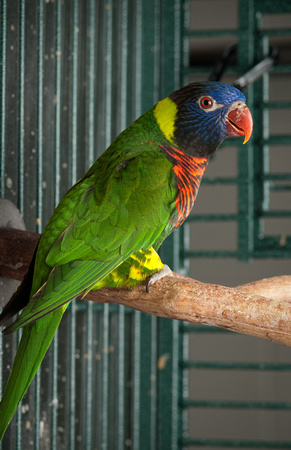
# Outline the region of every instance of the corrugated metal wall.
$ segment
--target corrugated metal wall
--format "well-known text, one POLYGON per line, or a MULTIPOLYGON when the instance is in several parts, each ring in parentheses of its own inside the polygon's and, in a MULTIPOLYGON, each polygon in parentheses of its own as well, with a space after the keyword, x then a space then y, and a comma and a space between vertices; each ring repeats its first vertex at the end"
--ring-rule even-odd
MULTIPOLYGON (((191 13, 189 26, 185 38, 190 44, 190 64, 185 69, 185 79, 196 80, 207 79, 226 48, 237 43, 237 52, 233 53, 222 80, 231 84, 270 53, 270 47, 279 49, 279 57, 274 67, 245 91, 254 119, 254 133, 246 146, 238 139, 225 141, 212 159, 206 171, 196 204, 189 220, 191 240, 190 251, 185 252, 190 259, 190 275, 202 281, 233 286, 266 277, 290 273, 291 243, 291 197, 291 135, 290 131, 291 109, 291 1, 247 0, 191 0, 189 4, 191 13)), ((189 415, 188 435, 182 442, 186 449, 243 448, 291 448, 291 432, 290 428, 291 406, 290 376, 291 372, 291 349, 251 337, 242 336, 220 329, 184 323, 184 332, 190 335, 190 358, 182 364, 189 369, 189 394, 182 402, 189 415)))
MULTIPOLYGON (((170 2, 149 0, 128 1, 1 0, 0 122, 1 126, 1 195, 16 204, 22 213, 28 230, 41 231, 61 197, 104 150, 118 133, 141 114, 180 85, 181 33, 181 1, 170 2)), ((74 302, 68 311, 41 368, 3 441, 2 448, 69 449, 133 449, 176 448, 178 440, 178 354, 181 349, 177 322, 144 315, 119 306, 100 305, 87 302, 74 302)), ((8 375, 17 339, 16 335, 0 339, 3 375, 0 381, 3 386, 8 375)), ((169 241, 164 258, 178 271, 178 262, 173 261, 173 246, 177 248, 179 235, 169 241)))
MULTIPOLYGON (((201 46, 201 37, 214 39, 206 45, 216 47, 216 39, 233 36, 239 44, 239 58, 228 73, 230 83, 238 72, 246 70, 265 53, 268 40, 276 39, 278 31, 261 25, 259 13, 270 15, 281 6, 287 13, 290 8, 289 0, 278 2, 266 0, 228 1, 228 8, 238 7, 238 21, 223 29, 193 30, 183 16, 189 9, 195 17, 196 1, 166 0, 84 0, 1 0, 0 64, 0 195, 14 202, 22 213, 28 230, 41 231, 61 197, 105 149, 115 136, 139 115, 190 78, 206 79, 211 71, 195 53, 192 57, 193 67, 188 66, 188 43, 201 46)), ((212 386, 218 379, 231 379, 229 372, 264 370, 289 371, 290 365, 231 360, 232 368, 209 357, 201 338, 206 329, 145 315, 116 305, 102 305, 75 301, 66 313, 57 336, 39 372, 3 441, 2 449, 155 449, 164 449, 237 446, 250 447, 288 448, 289 443, 269 441, 238 442, 226 423, 226 431, 220 430, 222 436, 202 435, 197 427, 206 408, 208 422, 217 423, 212 408, 221 415, 222 407, 229 410, 272 409, 290 409, 287 403, 216 402, 216 398, 203 398, 201 378, 207 378, 212 386), (199 392, 195 398, 188 398, 187 374, 190 368, 190 381, 199 392), (192 349, 203 359, 188 361, 188 340, 191 333, 192 349), (192 420, 189 434, 187 430, 188 414, 192 420)), ((244 260, 256 256, 290 257, 290 232, 279 235, 269 224, 272 218, 290 219, 290 208, 276 210, 276 195, 289 190, 290 170, 277 173, 273 152, 284 152, 291 136, 268 136, 268 113, 290 107, 290 101, 279 102, 268 98, 270 78, 266 75, 256 92, 251 88, 247 95, 258 125, 247 152, 226 152, 227 170, 217 179, 204 179, 204 186, 221 190, 220 199, 233 189, 239 200, 234 212, 217 202, 216 210, 207 211, 207 196, 201 199, 205 209, 197 205, 187 226, 170 236, 162 250, 162 259, 176 271, 186 272, 191 259, 199 257, 199 265, 211 265, 211 258, 228 257, 231 265, 236 257, 244 260), (198 226, 209 227, 206 241, 196 239, 198 226), (231 236, 239 238, 225 241, 218 236, 222 228, 231 236), (190 227, 192 248, 188 249, 190 227)), ((5 385, 18 337, 0 335, 0 386, 5 385)), ((279 64, 273 73, 290 72, 290 68, 279 64)))

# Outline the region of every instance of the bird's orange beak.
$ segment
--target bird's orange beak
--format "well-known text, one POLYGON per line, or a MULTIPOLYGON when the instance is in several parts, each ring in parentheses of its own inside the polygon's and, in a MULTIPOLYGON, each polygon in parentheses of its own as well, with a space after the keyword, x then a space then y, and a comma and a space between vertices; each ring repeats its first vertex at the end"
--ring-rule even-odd
POLYGON ((231 136, 245 136, 244 144, 248 141, 252 133, 253 126, 253 122, 251 113, 247 106, 243 103, 239 102, 238 104, 234 105, 228 113, 226 117, 227 134, 231 136))

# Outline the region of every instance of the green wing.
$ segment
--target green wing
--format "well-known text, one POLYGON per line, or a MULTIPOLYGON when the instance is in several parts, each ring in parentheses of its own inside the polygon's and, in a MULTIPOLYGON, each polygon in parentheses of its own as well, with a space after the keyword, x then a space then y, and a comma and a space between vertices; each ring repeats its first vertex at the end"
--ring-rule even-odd
MULTIPOLYGON (((47 280, 36 293, 15 323, 8 328, 9 332, 26 325, 55 310, 74 297, 90 290, 93 286, 116 268, 132 254, 142 249, 147 249, 158 239, 168 222, 174 207, 175 190, 168 187, 171 176, 171 165, 163 155, 157 151, 143 153, 136 157, 125 161, 114 160, 110 176, 105 182, 102 170, 96 170, 69 192, 69 196, 78 195, 78 201, 75 205, 74 212, 69 224, 51 247, 45 259, 46 264, 52 268, 47 280)), ((57 208, 55 221, 53 216, 43 236, 44 242, 47 234, 51 240, 51 231, 59 220, 57 208)))

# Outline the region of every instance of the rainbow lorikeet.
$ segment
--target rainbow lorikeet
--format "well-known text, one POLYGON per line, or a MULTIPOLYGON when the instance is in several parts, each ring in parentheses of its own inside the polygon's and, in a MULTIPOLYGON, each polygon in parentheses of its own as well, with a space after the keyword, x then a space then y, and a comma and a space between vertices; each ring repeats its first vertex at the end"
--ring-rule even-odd
POLYGON ((72 298, 86 295, 90 290, 108 286, 124 286, 133 287, 153 274, 165 272, 157 251, 164 239, 176 228, 181 225, 189 214, 196 198, 201 180, 210 157, 224 139, 228 136, 245 136, 245 143, 252 133, 252 118, 242 93, 235 88, 219 82, 190 83, 158 103, 121 133, 81 179, 67 193, 54 212, 43 232, 27 274, 0 316, 0 326, 23 308, 21 315, 4 330, 4 335, 24 326, 22 336, 0 406, 0 437, 2 437, 18 405, 28 388, 52 340, 63 314, 72 298))

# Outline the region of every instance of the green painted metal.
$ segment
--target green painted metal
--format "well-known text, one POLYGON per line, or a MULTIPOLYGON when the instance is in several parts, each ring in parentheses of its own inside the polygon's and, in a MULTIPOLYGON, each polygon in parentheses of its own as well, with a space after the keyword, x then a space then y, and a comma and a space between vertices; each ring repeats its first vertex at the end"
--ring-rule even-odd
MULTIPOLYGON (((248 145, 248 152, 242 146, 238 146, 236 142, 229 140, 223 144, 238 147, 238 177, 211 179, 203 178, 203 184, 220 185, 232 184, 238 187, 238 209, 237 214, 194 214, 187 220, 191 222, 200 221, 231 221, 237 224, 238 232, 238 240, 237 249, 232 251, 202 250, 186 249, 183 254, 184 258, 199 257, 235 257, 245 261, 255 258, 269 257, 282 258, 291 258, 290 235, 287 235, 284 246, 280 245, 280 236, 265 236, 264 229, 264 220, 271 217, 284 218, 289 218, 291 214, 290 208, 282 211, 272 210, 268 200, 272 191, 290 191, 290 173, 286 174, 272 173, 266 170, 270 153, 270 148, 275 145, 291 145, 291 135, 269 135, 268 128, 268 120, 269 110, 290 108, 290 101, 270 102, 268 98, 268 87, 270 75, 266 74, 262 79, 256 82, 255 86, 250 86, 246 92, 248 104, 253 112, 255 125, 252 139, 248 145), (283 185, 278 182, 287 181, 283 185)), ((290 36, 290 30, 285 28, 273 29, 262 27, 261 18, 264 14, 274 14, 290 12, 290 4, 284 1, 274 4, 266 0, 258 1, 238 1, 238 9, 239 25, 237 29, 191 30, 187 33, 188 39, 211 38, 229 36, 236 37, 238 41, 237 64, 226 69, 226 73, 236 73, 237 77, 244 73, 264 56, 269 50, 269 38, 276 36, 290 36)), ((204 73, 206 78, 210 67, 196 65, 185 67, 185 76, 196 73, 204 73)), ((289 64, 278 64, 272 68, 272 73, 290 73, 291 69, 289 64)), ((191 1, 195 6, 195 0, 191 1)))
MULTIPOLYGON (((182 6, 180 0, 170 3, 157 0, 85 1, 75 0, 71 2, 36 0, 4 1, 0 3, 1 18, 0 43, 1 60, 0 71, 0 98, 1 146, 0 175, 1 196, 11 199, 21 210, 28 229, 41 232, 59 199, 105 149, 118 133, 161 98, 180 86, 182 49, 182 6)), ((29 442, 30 448, 71 449, 84 448, 123 449, 128 447, 135 449, 178 448, 179 423, 178 375, 182 336, 177 322, 162 320, 116 305, 101 305, 74 300, 68 309, 58 333, 18 413, 5 437, 1 448, 22 449, 29 442)), ((16 342, 16 335, 4 340, 0 337, 1 370, 0 383, 2 388, 7 378, 16 342)), ((176 271, 180 263, 180 234, 164 249, 176 271)))
MULTIPOLYGON (((248 104, 253 112, 255 126, 253 135, 247 150, 231 140, 223 144, 238 147, 238 177, 228 177, 204 178, 202 184, 210 186, 236 186, 238 193, 238 208, 236 212, 225 214, 194 214, 188 219, 188 223, 221 222, 236 224, 238 232, 237 249, 227 250, 184 248, 183 255, 188 258, 236 258, 247 261, 254 258, 291 258, 291 235, 284 236, 283 246, 280 236, 266 235, 264 229, 265 220, 271 218, 290 219, 291 209, 287 204, 285 209, 275 210, 270 200, 271 192, 290 192, 290 169, 283 173, 277 173, 270 170, 269 160, 272 146, 291 146, 291 134, 277 135, 269 134, 269 111, 290 109, 291 105, 290 101, 269 101, 269 81, 272 75, 291 73, 290 64, 279 64, 271 69, 270 74, 266 74, 245 92, 248 104)), ((270 39, 290 36, 290 28, 268 29, 262 25, 262 17, 266 14, 291 13, 291 4, 287 1, 274 2, 267 0, 238 1, 238 29, 190 30, 186 35, 190 39, 215 38, 228 37, 238 40, 238 54, 236 64, 226 68, 226 74, 237 78, 268 54, 270 39)), ((180 367, 194 379, 197 372, 204 374, 215 384, 216 378, 221 373, 233 378, 234 382, 237 373, 251 374, 260 373, 263 380, 264 374, 282 375, 290 373, 291 365, 287 362, 253 362, 237 361, 189 360, 186 356, 180 367)), ((213 411, 223 414, 223 410, 235 410, 247 413, 251 411, 283 411, 289 419, 290 402, 261 401, 228 399, 190 398, 186 391, 181 403, 186 413, 191 410, 197 410, 196 417, 202 409, 208 411, 211 418, 213 411)), ((190 432, 185 431, 180 441, 181 448, 291 448, 291 442, 286 442, 262 439, 254 440, 229 438, 226 426, 224 439, 211 439, 206 436, 201 437, 194 423, 190 432)), ((231 339, 233 333, 214 327, 186 324, 181 324, 180 331, 186 336, 199 336, 198 342, 203 344, 202 337, 207 334, 231 339)), ((184 69, 185 78, 193 75, 207 78, 211 70, 208 66, 197 64, 184 69)), ((196 1, 192 0, 195 10, 196 1)))
MULTIPOLYGON (((238 64, 227 69, 228 74, 241 75, 266 53, 269 39, 279 36, 290 36, 290 29, 260 29, 260 14, 272 14, 291 11, 290 1, 257 0, 239 1, 239 29, 189 31, 189 2, 180 0, 97 1, 93 0, 62 2, 0 0, 0 39, 0 186, 1 196, 14 201, 22 212, 28 229, 40 232, 60 198, 104 150, 117 134, 145 110, 187 81, 189 75, 203 73, 206 79, 211 69, 206 66, 188 66, 189 39, 220 36, 238 39, 238 64)), ((192 370, 229 370, 290 372, 290 364, 188 361, 189 333, 228 333, 217 328, 193 326, 150 316, 116 305, 99 305, 75 300, 67 311, 60 330, 3 443, 2 448, 23 449, 28 441, 31 448, 106 449, 177 449, 189 446, 259 448, 290 448, 290 443, 259 441, 195 439, 188 436, 188 408, 276 409, 290 410, 290 403, 213 401, 188 399, 188 372, 192 370)), ((204 185, 232 185, 238 188, 239 207, 236 213, 192 215, 185 226, 169 237, 161 250, 162 259, 176 271, 187 274, 190 257, 227 257, 243 259, 272 257, 291 258, 291 236, 286 236, 283 247, 280 236, 264 236, 264 220, 271 217, 290 218, 290 210, 272 210, 269 206, 270 192, 290 192, 290 173, 274 173, 268 170, 269 149, 274 145, 291 145, 291 135, 268 135, 268 111, 290 108, 290 101, 275 102, 268 99, 268 74, 246 93, 257 124, 247 153, 238 146, 239 164, 238 177, 221 177, 203 180, 204 185), (189 224, 194 221, 238 223, 238 247, 234 251, 198 250, 189 247, 189 224)), ((0 336, 0 388, 5 382, 18 336, 4 338, 0 336)), ((291 73, 291 65, 276 65, 271 73, 291 73)), ((237 146, 236 142, 229 140, 224 145, 237 146)))

